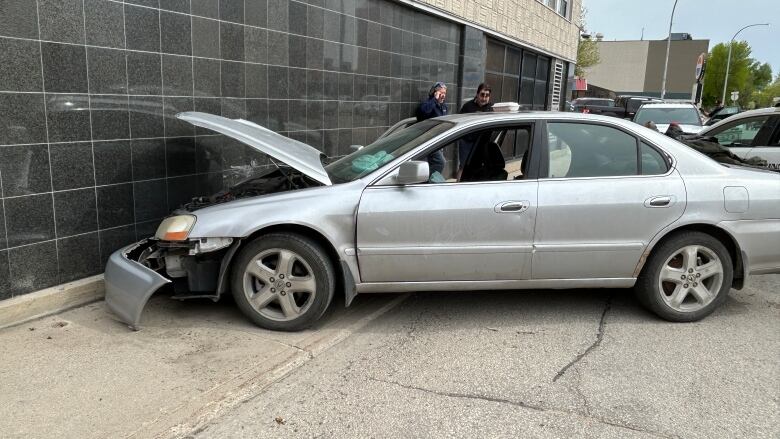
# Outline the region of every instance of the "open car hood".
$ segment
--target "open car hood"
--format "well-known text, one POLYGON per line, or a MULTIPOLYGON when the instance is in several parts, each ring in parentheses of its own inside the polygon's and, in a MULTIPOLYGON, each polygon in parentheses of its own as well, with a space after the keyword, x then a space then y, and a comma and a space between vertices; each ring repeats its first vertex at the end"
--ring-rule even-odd
POLYGON ((332 183, 322 164, 323 153, 308 145, 286 137, 252 122, 241 119, 229 119, 221 116, 200 112, 181 112, 175 117, 199 127, 210 129, 237 140, 284 163, 311 178, 325 185, 331 185, 332 183))

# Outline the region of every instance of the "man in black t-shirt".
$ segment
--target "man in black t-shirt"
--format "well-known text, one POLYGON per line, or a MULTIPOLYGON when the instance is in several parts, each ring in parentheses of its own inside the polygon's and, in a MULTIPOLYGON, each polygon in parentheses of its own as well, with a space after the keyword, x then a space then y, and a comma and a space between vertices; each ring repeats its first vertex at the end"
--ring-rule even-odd
MULTIPOLYGON (((493 112, 493 104, 491 101, 491 87, 485 83, 481 83, 478 87, 476 96, 464 104, 460 109, 460 113, 493 112)), ((472 135, 468 135, 459 141, 458 156, 459 165, 457 175, 458 180, 459 180, 466 162, 474 147, 478 139, 479 133, 472 135)))

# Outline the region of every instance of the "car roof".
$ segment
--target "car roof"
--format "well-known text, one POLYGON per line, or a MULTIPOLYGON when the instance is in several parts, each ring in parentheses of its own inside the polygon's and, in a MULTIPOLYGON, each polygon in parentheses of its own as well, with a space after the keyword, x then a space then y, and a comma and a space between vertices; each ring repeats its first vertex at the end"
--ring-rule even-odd
POLYGON ((646 103, 640 108, 695 108, 694 104, 688 103, 646 103))
POLYGON ((600 121, 625 126, 639 126, 632 122, 617 118, 608 116, 593 114, 585 114, 574 112, 542 111, 526 111, 522 110, 513 112, 487 112, 455 114, 445 116, 437 117, 436 120, 441 120, 463 125, 481 122, 490 121, 507 122, 518 121, 548 120, 550 119, 561 120, 600 121))
POLYGON ((732 123, 733 121, 742 120, 742 119, 756 116, 765 115, 780 114, 780 107, 766 107, 768 108, 763 108, 745 111, 735 114, 723 119, 716 123, 707 127, 699 133, 704 134, 710 131, 727 123, 732 123))

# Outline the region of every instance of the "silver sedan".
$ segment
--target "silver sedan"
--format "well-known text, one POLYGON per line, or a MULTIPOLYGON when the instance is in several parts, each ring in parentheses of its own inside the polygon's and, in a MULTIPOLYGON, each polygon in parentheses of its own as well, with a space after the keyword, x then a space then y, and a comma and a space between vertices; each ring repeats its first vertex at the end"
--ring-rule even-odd
POLYGON ((154 236, 113 253, 105 272, 107 305, 129 326, 138 327, 144 305, 155 291, 171 283, 176 299, 218 298, 231 293, 242 312, 257 325, 276 330, 298 330, 311 325, 325 313, 335 295, 344 295, 347 306, 357 294, 416 291, 465 291, 491 289, 634 288, 641 303, 660 317, 672 321, 693 321, 705 317, 725 300, 730 288, 741 288, 751 274, 780 272, 780 173, 721 164, 672 139, 625 120, 572 113, 524 113, 455 115, 424 121, 396 131, 324 167, 320 151, 254 124, 203 113, 179 113, 178 118, 242 142, 268 155, 276 166, 213 196, 195 198, 163 221, 154 236))

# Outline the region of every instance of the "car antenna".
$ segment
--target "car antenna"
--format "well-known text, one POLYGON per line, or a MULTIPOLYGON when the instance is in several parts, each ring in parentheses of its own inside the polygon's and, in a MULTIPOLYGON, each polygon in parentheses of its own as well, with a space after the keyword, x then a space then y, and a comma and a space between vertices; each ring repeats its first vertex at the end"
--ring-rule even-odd
POLYGON ((293 180, 289 175, 288 173, 283 170, 281 166, 274 161, 273 158, 269 157, 269 159, 271 162, 280 172, 291 184, 295 189, 299 189, 298 185, 295 184, 293 180))

